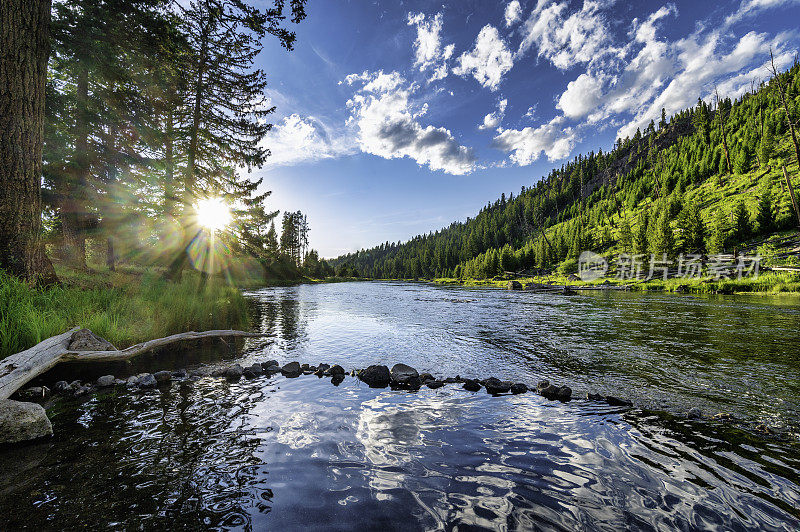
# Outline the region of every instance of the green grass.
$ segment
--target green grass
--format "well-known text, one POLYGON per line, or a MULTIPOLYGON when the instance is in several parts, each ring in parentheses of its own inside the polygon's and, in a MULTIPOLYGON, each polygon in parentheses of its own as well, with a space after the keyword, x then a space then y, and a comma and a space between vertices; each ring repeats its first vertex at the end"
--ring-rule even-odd
MULTIPOLYGON (((570 280, 567 276, 556 274, 548 276, 521 278, 516 279, 522 284, 531 283, 578 286, 588 286, 606 283, 616 286, 626 285, 635 291, 664 291, 673 292, 734 294, 739 293, 800 293, 800 274, 788 272, 765 272, 756 277, 744 277, 740 279, 731 279, 693 278, 655 279, 638 281, 622 280, 611 277, 597 279, 590 282, 570 280)), ((506 289, 508 280, 439 278, 432 281, 441 285, 484 286, 506 289)))
POLYGON ((167 283, 156 271, 128 269, 123 271, 111 272, 81 273, 58 271, 64 285, 38 291, 0 271, 0 358, 21 351, 47 338, 77 326, 84 327, 107 339, 120 349, 139 342, 180 332, 221 328, 244 328, 248 326, 246 301, 238 290, 213 277, 201 288, 199 275, 186 273, 181 283, 167 283))

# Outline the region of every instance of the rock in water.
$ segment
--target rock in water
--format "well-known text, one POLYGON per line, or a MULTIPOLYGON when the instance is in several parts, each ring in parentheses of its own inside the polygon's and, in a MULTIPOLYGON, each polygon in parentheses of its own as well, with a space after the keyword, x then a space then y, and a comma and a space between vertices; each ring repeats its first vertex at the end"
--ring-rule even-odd
POLYGON ((445 383, 443 381, 439 380, 427 380, 426 383, 427 387, 431 389, 437 389, 443 387, 445 383))
POLYGON ((331 379, 331 383, 335 386, 337 386, 342 382, 344 381, 345 375, 342 373, 338 373, 333 375, 331 379))
POLYGON ((53 435, 51 423, 47 416, 43 407, 37 403, 21 402, 10 400, 0 400, 0 443, 15 443, 32 440, 53 435))
POLYGON ((244 375, 249 378, 253 378, 259 376, 263 373, 263 369, 260 363, 255 363, 250 366, 244 369, 244 375))
POLYGON ((405 364, 399 363, 392 366, 390 377, 392 382, 401 386, 408 386, 419 382, 419 374, 416 369, 405 364))
POLYGON ((286 364, 281 369, 283 375, 290 378, 299 376, 302 372, 302 368, 298 362, 294 361, 286 364))
POLYGON ((157 382, 154 376, 150 373, 146 373, 138 376, 136 380, 136 384, 141 388, 152 388, 156 386, 157 382))
POLYGON ((325 371, 325 374, 328 375, 333 376, 340 375, 344 376, 345 375, 345 371, 342 366, 338 365, 334 365, 325 371))
POLYGON ((494 395, 506 393, 511 389, 512 383, 507 381, 501 381, 495 377, 491 377, 483 381, 483 384, 486 389, 487 393, 494 395))
POLYGON ((164 370, 166 371, 159 371, 153 374, 153 375, 156 380, 158 384, 167 383, 171 381, 172 377, 172 372, 164 370))
POLYGON ((45 386, 34 386, 17 392, 20 399, 27 401, 40 401, 45 399, 50 396, 50 390, 45 386))
POLYGON ((528 392, 528 386, 523 383, 516 383, 512 385, 510 389, 511 393, 516 395, 518 394, 522 394, 528 392))
POLYGON ((53 388, 53 391, 58 394, 65 394, 72 390, 71 389, 70 384, 63 380, 56 382, 53 388))
POLYGON ((508 291, 509 290, 522 290, 523 288, 522 284, 518 281, 514 280, 509 280, 507 284, 508 291))
POLYGON ((234 364, 226 369, 224 374, 226 379, 233 381, 238 380, 243 374, 243 370, 242 366, 238 364, 234 364))
POLYGON ((607 396, 605 399, 607 404, 611 406, 632 406, 632 402, 612 396, 607 396))
POLYGON ((475 379, 466 379, 463 385, 463 389, 469 391, 476 392, 480 390, 481 386, 480 382, 475 379))
POLYGON ((68 348, 71 351, 113 351, 117 349, 108 341, 96 335, 88 329, 81 329, 72 334, 72 336, 68 348))
POLYGON ((384 388, 390 384, 391 376, 388 367, 384 365, 372 365, 359 373, 358 378, 367 384, 370 388, 384 388))
POLYGON ((113 375, 106 375, 98 378, 96 383, 99 388, 106 388, 115 385, 115 379, 113 375))
POLYGON ((264 369, 271 367, 272 366, 280 366, 280 365, 277 360, 269 360, 261 364, 264 369))
POLYGON ((562 401, 566 401, 570 400, 572 391, 568 386, 559 387, 549 384, 544 387, 539 386, 539 393, 548 399, 553 400, 557 399, 562 401))

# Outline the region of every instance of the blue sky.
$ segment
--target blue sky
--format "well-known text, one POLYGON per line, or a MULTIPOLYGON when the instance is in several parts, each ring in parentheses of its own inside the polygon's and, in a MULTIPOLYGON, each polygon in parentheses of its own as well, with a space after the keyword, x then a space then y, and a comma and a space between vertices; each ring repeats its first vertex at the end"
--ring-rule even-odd
POLYGON ((296 27, 297 45, 289 54, 268 40, 257 64, 269 74, 268 97, 277 108, 274 128, 263 141, 274 153, 262 170, 265 188, 273 191, 269 206, 283 210, 301 210, 309 216, 311 245, 327 258, 388 241, 405 240, 475 214, 487 202, 536 182, 551 169, 582 152, 610 148, 618 136, 632 135, 666 108, 668 114, 694 104, 699 96, 709 100, 715 85, 723 95, 737 96, 749 89, 751 82, 769 77, 765 66, 771 46, 781 67, 790 65, 800 42, 800 0, 748 0, 667 2, 614 0, 425 1, 311 0, 308 19, 296 27))

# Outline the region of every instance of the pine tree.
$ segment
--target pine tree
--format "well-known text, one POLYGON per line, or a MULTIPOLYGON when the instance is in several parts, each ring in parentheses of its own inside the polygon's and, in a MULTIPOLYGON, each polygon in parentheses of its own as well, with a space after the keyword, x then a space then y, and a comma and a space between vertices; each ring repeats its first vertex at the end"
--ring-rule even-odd
POLYGON ((774 147, 774 137, 773 128, 771 122, 768 121, 764 126, 764 133, 761 140, 759 148, 760 159, 762 167, 766 167, 773 155, 774 147))
POLYGON ((649 214, 648 210, 643 210, 640 214, 634 240, 634 252, 638 254, 643 254, 648 252, 648 241, 649 219, 649 214))
POLYGON ((735 243, 739 244, 750 238, 752 231, 749 212, 746 207, 743 201, 739 200, 736 205, 733 212, 733 228, 732 237, 735 243))
POLYGON ((670 223, 670 215, 668 207, 664 206, 661 210, 654 227, 653 237, 651 243, 651 251, 656 257, 660 257, 665 254, 670 257, 674 256, 674 251, 675 245, 673 232, 670 223))
POLYGON ((619 235, 619 247, 621 252, 631 252, 633 249, 633 237, 631 229, 626 216, 623 216, 620 224, 619 235))
POLYGON ((691 253, 699 251, 704 251, 705 246, 706 232, 699 209, 696 203, 692 202, 684 208, 677 220, 677 225, 680 237, 678 248, 683 252, 691 253))
POLYGON ((749 148, 745 143, 740 149, 738 154, 736 158, 734 168, 736 173, 741 174, 745 174, 749 172, 751 164, 751 156, 749 148))
POLYGON ((728 236, 729 228, 728 219, 722 209, 717 209, 715 214, 712 233, 709 240, 708 247, 709 252, 714 253, 720 253, 724 251, 725 246, 728 236))
POLYGON ((759 232, 763 234, 772 231, 775 227, 775 211, 773 207, 773 202, 770 178, 766 176, 763 181, 756 219, 759 232))

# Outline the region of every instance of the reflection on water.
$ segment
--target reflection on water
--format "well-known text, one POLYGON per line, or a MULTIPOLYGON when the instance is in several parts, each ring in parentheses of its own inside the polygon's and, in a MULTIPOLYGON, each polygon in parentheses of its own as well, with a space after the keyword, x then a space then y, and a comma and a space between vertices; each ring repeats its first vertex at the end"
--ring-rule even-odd
MULTIPOLYGON (((337 387, 312 375, 289 380, 279 376, 232 383, 208 378, 141 393, 123 391, 97 396, 82 404, 57 403, 51 410, 56 436, 49 442, 0 453, 0 528, 197 528, 346 530, 359 529, 693 529, 798 529, 800 525, 800 457, 796 443, 766 440, 729 425, 689 421, 684 417, 615 408, 581 399, 563 405, 531 394, 493 398, 452 387, 414 392, 369 389, 350 377, 337 387)), ((344 284, 259 291, 253 317, 275 336, 271 344, 253 344, 244 358, 337 362, 352 368, 379 360, 404 362, 441 374, 513 376, 522 381, 545 376, 583 388, 654 399, 674 407, 699 402, 708 408, 724 405, 744 414, 758 411, 783 423, 796 417, 796 363, 783 345, 797 339, 796 309, 752 300, 738 306, 729 300, 623 295, 578 296, 569 300, 499 292, 473 292, 412 285, 344 284), (727 390, 747 388, 748 394, 722 401, 727 390), (745 384, 737 382, 743 367, 756 370, 745 384), (714 368, 722 377, 711 388, 714 368), (736 331, 746 322, 750 333, 736 331)))

